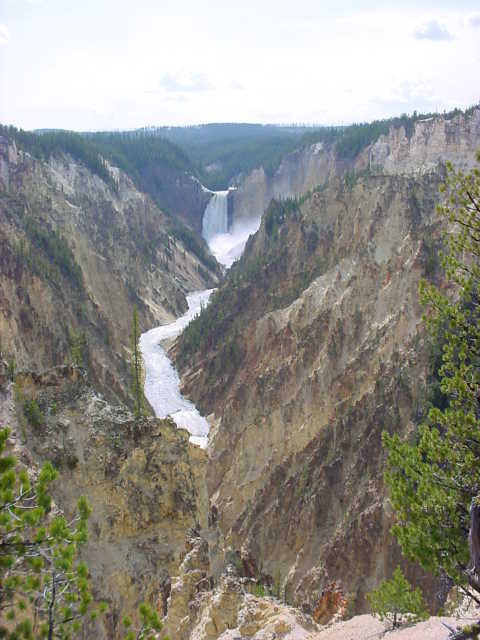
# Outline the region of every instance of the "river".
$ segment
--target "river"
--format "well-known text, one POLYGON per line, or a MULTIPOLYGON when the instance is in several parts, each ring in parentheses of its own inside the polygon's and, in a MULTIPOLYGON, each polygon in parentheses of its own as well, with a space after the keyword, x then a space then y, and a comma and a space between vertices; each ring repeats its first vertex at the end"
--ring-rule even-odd
MULTIPOLYGON (((207 420, 201 416, 194 404, 181 395, 179 377, 162 345, 178 336, 189 323, 209 301, 210 296, 214 289, 190 293, 187 297, 188 311, 172 323, 154 328, 141 335, 140 344, 145 366, 145 396, 158 418, 172 417, 178 427, 187 429, 190 434, 190 442, 206 448, 208 441, 209 426, 207 420)), ((227 268, 240 256, 250 234, 255 232, 260 224, 259 220, 228 231, 226 217, 228 190, 215 193, 204 214, 203 232, 212 252, 220 263, 227 268)))

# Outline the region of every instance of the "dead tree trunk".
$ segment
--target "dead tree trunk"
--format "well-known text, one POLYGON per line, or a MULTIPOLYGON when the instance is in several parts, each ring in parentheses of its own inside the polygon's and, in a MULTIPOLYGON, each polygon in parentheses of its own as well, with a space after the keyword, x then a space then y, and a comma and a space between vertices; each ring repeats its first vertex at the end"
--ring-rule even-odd
POLYGON ((478 592, 480 592, 480 501, 478 497, 472 500, 470 511, 470 524, 469 539, 470 561, 471 566, 469 578, 470 586, 478 592))

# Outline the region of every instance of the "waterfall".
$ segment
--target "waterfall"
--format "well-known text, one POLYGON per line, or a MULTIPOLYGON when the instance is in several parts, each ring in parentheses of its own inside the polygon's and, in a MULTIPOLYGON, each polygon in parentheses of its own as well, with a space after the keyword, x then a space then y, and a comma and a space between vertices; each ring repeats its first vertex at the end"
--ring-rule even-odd
MULTIPOLYGON (((234 223, 229 229, 228 202, 229 191, 234 191, 236 187, 230 187, 229 190, 212 192, 212 196, 204 212, 202 222, 202 235, 208 244, 211 251, 219 263, 228 268, 239 258, 242 253, 249 236, 257 231, 260 225, 260 217, 246 222, 234 223)), ((202 186, 204 192, 209 190, 202 186)))
POLYGON ((202 221, 202 237, 209 243, 212 238, 220 234, 224 234, 228 232, 228 190, 214 192, 205 210, 202 221))

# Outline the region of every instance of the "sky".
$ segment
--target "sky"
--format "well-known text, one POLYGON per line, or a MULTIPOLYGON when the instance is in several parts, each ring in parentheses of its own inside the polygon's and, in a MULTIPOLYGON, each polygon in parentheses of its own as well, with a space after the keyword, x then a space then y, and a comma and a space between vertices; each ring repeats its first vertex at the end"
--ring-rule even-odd
POLYGON ((480 102, 480 2, 476 0, 383 0, 191 0, 0 0, 0 122, 24 128, 64 128, 76 130, 128 129, 146 126, 177 125, 217 122, 344 124, 414 112, 444 111, 480 102))

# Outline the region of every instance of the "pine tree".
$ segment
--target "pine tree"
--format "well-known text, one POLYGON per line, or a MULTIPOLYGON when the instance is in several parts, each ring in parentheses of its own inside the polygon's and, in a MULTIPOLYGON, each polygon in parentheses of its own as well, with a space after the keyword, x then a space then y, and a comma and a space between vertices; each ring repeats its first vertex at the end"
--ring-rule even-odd
POLYGON ((382 582, 379 588, 367 594, 367 599, 369 603, 373 614, 379 617, 380 620, 386 620, 390 622, 393 629, 399 627, 402 622, 416 622, 428 618, 428 611, 420 588, 413 589, 403 574, 399 566, 397 566, 391 579, 382 582))
POLYGON ((80 499, 77 506, 77 515, 68 521, 62 516, 50 516, 51 499, 47 492, 48 486, 58 475, 50 463, 46 463, 33 483, 29 478, 27 472, 19 467, 14 457, 4 453, 9 434, 9 429, 0 429, 0 637, 9 639, 54 638, 68 639, 79 630, 86 616, 95 617, 104 607, 94 607, 89 581, 89 574, 87 566, 78 560, 77 551, 87 540, 87 521, 91 510, 84 497, 80 499))
MULTIPOLYGON (((66 640, 85 637, 86 626, 107 610, 107 604, 94 604, 90 583, 88 566, 78 559, 78 552, 88 537, 87 523, 91 510, 85 498, 79 498, 76 514, 69 522, 63 515, 51 515, 52 500, 48 493, 49 484, 57 477, 57 473, 50 463, 45 464, 34 481, 30 480, 26 471, 20 467, 15 458, 5 452, 10 430, 0 428, 0 637, 9 640, 57 639, 66 640)), ((139 627, 127 616, 123 618, 124 640, 152 640, 162 627, 158 614, 146 603, 141 603, 138 609, 139 627)))
POLYGON ((140 337, 140 333, 137 308, 134 306, 133 310, 132 321, 131 334, 130 338, 131 342, 131 360, 132 392, 134 403, 134 415, 139 418, 145 415, 145 401, 143 387, 144 378, 143 367, 143 360, 139 344, 140 337))
POLYGON ((447 180, 441 189, 445 198, 444 204, 437 208, 448 224, 447 247, 443 261, 450 287, 448 294, 425 281, 421 286, 422 295, 428 306, 427 322, 442 353, 442 365, 438 373, 443 400, 442 406, 432 408, 425 423, 420 426, 415 442, 404 442, 396 435, 382 434, 388 453, 386 480, 396 514, 396 523, 393 530, 405 555, 436 574, 441 574, 480 602, 480 578, 476 568, 470 568, 468 539, 470 524, 470 511, 480 493, 480 170, 476 168, 466 174, 447 164, 447 180))

